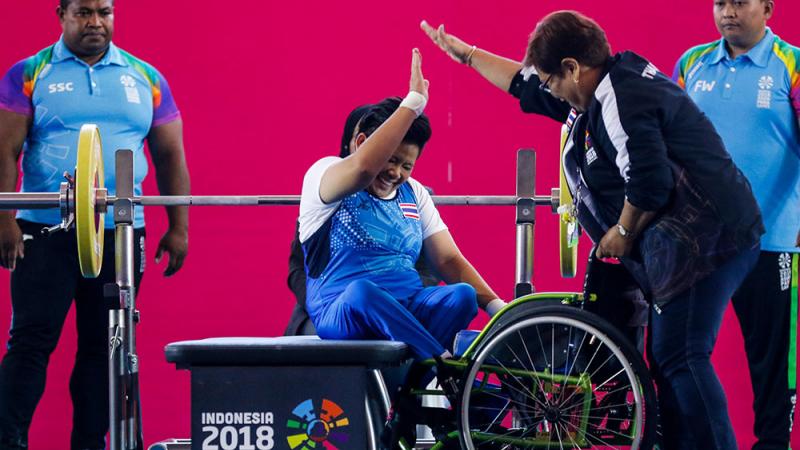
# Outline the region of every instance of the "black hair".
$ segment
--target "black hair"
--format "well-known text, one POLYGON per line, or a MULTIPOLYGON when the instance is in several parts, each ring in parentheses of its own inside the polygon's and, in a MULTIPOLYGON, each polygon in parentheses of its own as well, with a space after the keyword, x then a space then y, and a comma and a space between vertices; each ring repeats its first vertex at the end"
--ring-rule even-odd
POLYGON ((339 156, 344 158, 350 155, 350 144, 354 134, 355 129, 359 122, 365 114, 369 112, 373 105, 369 104, 365 104, 357 107, 350 112, 345 122, 343 133, 341 139, 340 153, 339 156))
MULTIPOLYGON (((372 106, 366 114, 362 117, 357 126, 357 132, 369 136, 376 130, 399 108, 401 101, 400 97, 388 97, 372 106)), ((422 114, 416 118, 401 142, 415 145, 419 148, 420 156, 425 145, 431 137, 432 132, 429 120, 425 114, 422 114)))
MULTIPOLYGON (((59 0, 59 5, 62 10, 66 10, 71 3, 76 0, 59 0)), ((114 1, 115 0, 111 0, 112 5, 114 1)))
POLYGON ((599 67, 605 64, 611 53, 610 47, 604 31, 594 20, 575 11, 556 11, 546 16, 539 22, 531 35, 524 64, 528 66, 533 66, 547 73, 554 74, 563 74, 561 61, 566 58, 573 58, 583 65, 590 67, 599 67))

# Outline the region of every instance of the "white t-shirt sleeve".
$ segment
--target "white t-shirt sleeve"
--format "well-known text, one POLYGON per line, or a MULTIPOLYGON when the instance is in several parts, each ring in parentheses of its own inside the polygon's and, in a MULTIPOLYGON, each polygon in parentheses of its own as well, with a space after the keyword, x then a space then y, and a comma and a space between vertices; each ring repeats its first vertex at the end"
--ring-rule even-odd
POLYGON ((429 193, 424 186, 410 177, 408 181, 411 186, 417 200, 417 205, 420 217, 422 228, 423 240, 435 234, 448 228, 441 218, 439 213, 435 206, 429 193))
POLYGON ((333 156, 323 158, 312 165, 306 173, 304 177, 301 194, 299 218, 299 239, 302 244, 309 238, 334 214, 340 204, 340 200, 329 204, 325 204, 320 197, 320 185, 322 176, 330 166, 342 160, 342 158, 333 156))

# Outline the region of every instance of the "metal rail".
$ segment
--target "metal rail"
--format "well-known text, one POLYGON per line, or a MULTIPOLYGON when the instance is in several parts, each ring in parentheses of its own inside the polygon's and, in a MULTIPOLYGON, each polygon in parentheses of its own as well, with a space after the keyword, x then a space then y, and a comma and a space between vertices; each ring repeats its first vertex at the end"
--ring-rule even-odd
MULTIPOLYGON (((135 205, 150 206, 257 206, 280 205, 296 205, 300 203, 300 195, 294 195, 211 196, 189 195, 191 196, 143 196, 130 198, 135 205)), ((59 208, 60 193, 0 193, 0 210, 19 209, 44 209, 59 208)), ((516 206, 519 197, 510 195, 442 195, 431 197, 436 205, 484 206, 516 206)), ((551 205, 553 201, 552 196, 533 196, 536 205, 551 205)), ((112 204, 117 200, 117 196, 109 195, 105 200, 105 204, 112 204)))
POLYGON ((49 193, 40 193, 0 193, 0 210, 13 209, 45 209, 58 208, 60 205, 60 193, 56 192, 49 193))
MULTIPOLYGON (((194 196, 149 196, 135 197, 132 202, 145 206, 152 206, 156 205, 163 206, 220 206, 224 205, 241 206, 290 205, 296 205, 300 203, 300 195, 229 196, 194 196)), ((497 195, 493 196, 477 195, 449 195, 445 196, 432 196, 434 203, 438 205, 485 206, 515 206, 519 197, 508 195, 497 195)), ((537 196, 535 200, 536 204, 550 205, 552 201, 551 196, 537 196)), ((109 196, 109 202, 113 202, 114 196, 109 196)))

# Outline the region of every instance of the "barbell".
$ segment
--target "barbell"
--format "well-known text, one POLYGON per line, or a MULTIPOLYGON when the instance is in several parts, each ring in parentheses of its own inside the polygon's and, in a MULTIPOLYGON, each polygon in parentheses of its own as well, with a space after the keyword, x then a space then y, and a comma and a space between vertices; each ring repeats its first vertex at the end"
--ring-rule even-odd
MULTIPOLYGON (((81 271, 85 278, 96 278, 101 271, 103 258, 105 219, 106 207, 120 199, 129 200, 133 205, 148 206, 245 206, 296 205, 300 203, 300 195, 207 196, 146 196, 118 197, 109 195, 104 185, 104 173, 101 136, 97 125, 86 124, 81 127, 78 140, 76 168, 73 177, 66 176, 67 181, 61 184, 59 192, 47 193, 0 193, 0 210, 19 209, 60 209, 62 223, 47 230, 70 228, 74 224, 76 231, 78 257, 81 271)), ((575 234, 568 232, 576 227, 574 217, 558 205, 571 205, 571 198, 562 172, 559 189, 553 189, 550 196, 534 196, 532 200, 536 206, 550 206, 554 212, 560 211, 560 264, 562 276, 573 278, 577 264, 576 242, 570 236, 575 234)), ((501 206, 515 206, 520 198, 516 196, 473 196, 454 195, 450 196, 431 196, 436 205, 501 206)))

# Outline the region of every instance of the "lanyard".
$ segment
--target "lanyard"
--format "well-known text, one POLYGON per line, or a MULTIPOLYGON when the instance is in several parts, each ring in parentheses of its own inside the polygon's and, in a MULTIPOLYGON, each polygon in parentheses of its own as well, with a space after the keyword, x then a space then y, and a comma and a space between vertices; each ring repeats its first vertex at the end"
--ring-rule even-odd
MULTIPOLYGON (((586 184, 583 177, 580 159, 577 153, 570 155, 568 153, 577 151, 573 137, 576 127, 575 127, 581 116, 573 109, 570 113, 567 121, 562 128, 562 163, 564 176, 569 179, 569 175, 574 173, 573 183, 575 187, 575 194, 571 205, 563 205, 558 208, 563 220, 568 224, 572 223, 576 225, 580 206, 584 206, 589 216, 584 218, 582 225, 594 239, 603 235, 608 228, 603 220, 598 208, 590 191, 585 191, 586 184), (574 168, 569 165, 574 164, 574 168)), ((575 225, 574 232, 568 236, 572 241, 577 242, 580 230, 575 225)), ((591 144, 591 139, 587 136, 584 140, 584 145, 591 144)))

